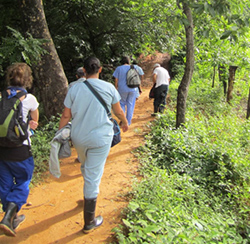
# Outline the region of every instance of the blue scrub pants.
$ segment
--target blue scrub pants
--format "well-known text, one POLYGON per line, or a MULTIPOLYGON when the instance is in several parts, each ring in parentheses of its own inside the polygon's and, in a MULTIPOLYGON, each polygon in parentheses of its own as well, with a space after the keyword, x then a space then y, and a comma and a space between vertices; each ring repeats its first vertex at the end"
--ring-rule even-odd
POLYGON ((29 194, 29 186, 32 176, 34 168, 34 161, 32 156, 25 160, 20 162, 16 162, 0 160, 0 198, 3 206, 3 210, 5 213, 9 201, 10 202, 14 202, 17 206, 17 213, 26 202, 29 194))
POLYGON ((136 97, 137 95, 136 91, 132 91, 134 92, 124 92, 120 93, 121 98, 120 103, 121 107, 126 115, 126 118, 128 122, 128 125, 131 125, 131 123, 133 115, 135 104, 136 97), (126 106, 127 108, 127 114, 126 111, 126 106))
POLYGON ((81 170, 84 180, 84 186, 83 193, 85 198, 88 199, 92 199, 97 198, 97 197, 99 193, 99 187, 104 170, 105 163, 110 150, 111 142, 112 138, 110 138, 110 143, 107 144, 101 147, 95 148, 76 148, 77 151, 80 159, 81 165, 81 170))

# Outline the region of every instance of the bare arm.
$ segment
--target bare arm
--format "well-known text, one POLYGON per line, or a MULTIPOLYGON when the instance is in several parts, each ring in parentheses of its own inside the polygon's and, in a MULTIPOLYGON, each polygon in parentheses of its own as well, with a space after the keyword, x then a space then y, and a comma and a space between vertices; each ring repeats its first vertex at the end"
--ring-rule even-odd
POLYGON ((140 75, 141 83, 143 83, 144 79, 144 75, 140 75))
POLYGON ((115 88, 118 89, 118 80, 119 79, 115 78, 115 88))
POLYGON ((157 75, 155 74, 153 74, 153 84, 157 83, 156 82, 157 75))
POLYGON ((31 121, 30 119, 29 124, 29 125, 32 130, 35 130, 38 126, 39 114, 39 110, 37 109, 35 110, 30 112, 31 121))
POLYGON ((112 104, 112 109, 116 117, 121 120, 122 124, 121 123, 121 127, 124 133, 125 132, 128 130, 128 122, 122 109, 119 102, 118 102, 114 104, 112 104))
POLYGON ((67 125, 70 120, 72 116, 71 111, 71 109, 70 109, 66 107, 65 107, 59 123, 59 130, 65 126, 67 125))

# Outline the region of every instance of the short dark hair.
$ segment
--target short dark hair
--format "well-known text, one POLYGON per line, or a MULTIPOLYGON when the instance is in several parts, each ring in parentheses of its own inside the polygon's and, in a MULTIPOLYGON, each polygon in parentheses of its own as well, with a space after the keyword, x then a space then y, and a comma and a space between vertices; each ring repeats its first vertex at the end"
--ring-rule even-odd
POLYGON ((98 69, 99 70, 101 66, 100 61, 98 58, 94 57, 90 57, 86 59, 85 59, 84 63, 84 67, 86 71, 86 73, 90 75, 98 73, 98 69))
POLYGON ((121 64, 130 64, 130 57, 128 56, 123 56, 121 60, 121 64))

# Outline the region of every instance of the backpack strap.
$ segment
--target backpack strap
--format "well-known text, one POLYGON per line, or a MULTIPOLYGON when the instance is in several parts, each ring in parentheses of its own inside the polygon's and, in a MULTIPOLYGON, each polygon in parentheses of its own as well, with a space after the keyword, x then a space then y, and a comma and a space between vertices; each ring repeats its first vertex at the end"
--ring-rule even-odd
POLYGON ((27 96, 27 92, 21 91, 19 92, 14 96, 17 97, 19 99, 23 96, 25 95, 25 98, 27 96))
POLYGON ((138 71, 134 65, 132 65, 134 64, 130 65, 130 69, 134 69, 139 76, 140 76, 139 72, 138 71))
POLYGON ((7 91, 8 90, 3 90, 1 93, 2 99, 7 99, 8 95, 9 95, 7 91))
POLYGON ((101 96, 99 94, 91 85, 86 79, 83 83, 88 87, 93 94, 103 106, 105 109, 107 113, 108 117, 111 117, 111 114, 107 107, 106 103, 105 102, 101 96))
MULTIPOLYGON (((22 91, 18 92, 14 95, 9 98, 13 97, 17 97, 19 99, 23 96, 25 95, 25 98, 27 96, 27 92, 25 91, 22 91)), ((1 94, 2 98, 7 99, 8 99, 10 94, 7 92, 8 89, 4 90, 1 92, 1 94)))

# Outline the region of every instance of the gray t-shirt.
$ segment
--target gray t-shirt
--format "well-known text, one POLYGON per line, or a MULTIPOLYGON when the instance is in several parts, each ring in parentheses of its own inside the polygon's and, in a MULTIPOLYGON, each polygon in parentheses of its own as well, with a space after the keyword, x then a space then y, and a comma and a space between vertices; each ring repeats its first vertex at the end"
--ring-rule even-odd
MULTIPOLYGON (((71 137, 73 142, 74 146, 79 147, 83 146, 91 148, 104 146, 105 144, 110 143, 110 139, 113 135, 113 125, 108 116, 106 111, 103 106, 95 96, 83 82, 76 84, 70 88, 66 96, 64 103, 66 107, 71 109, 72 117, 71 137)), ((99 79, 94 79, 92 78, 87 80, 104 100, 106 103, 109 110, 111 110, 111 105, 116 103, 120 101, 120 96, 118 92, 115 88, 113 84, 107 82, 99 79)))

